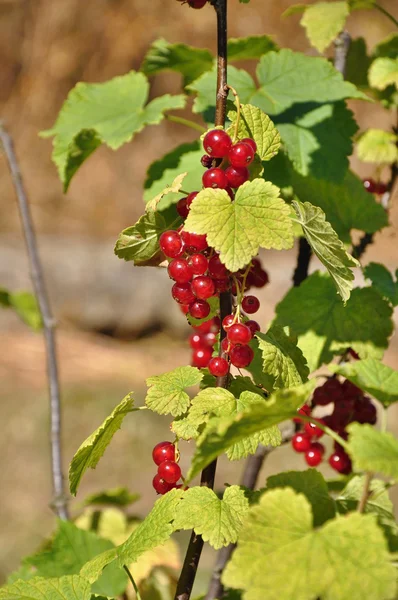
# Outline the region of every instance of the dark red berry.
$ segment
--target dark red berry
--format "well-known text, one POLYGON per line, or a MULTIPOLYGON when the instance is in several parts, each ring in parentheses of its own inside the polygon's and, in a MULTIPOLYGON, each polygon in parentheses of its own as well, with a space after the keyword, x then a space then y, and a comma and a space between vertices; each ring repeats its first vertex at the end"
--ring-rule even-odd
POLYGON ((238 188, 249 179, 250 175, 247 167, 235 167, 231 165, 225 170, 225 174, 227 178, 229 186, 232 188, 238 188))
POLYGON ((362 399, 358 399, 355 403, 355 411, 352 419, 362 424, 369 424, 374 425, 377 421, 377 411, 375 405, 371 402, 369 398, 365 397, 362 399))
POLYGON ((195 192, 191 192, 188 196, 179 200, 176 206, 177 210, 177 211, 182 218, 186 218, 188 215, 190 207, 195 197, 196 197, 198 193, 196 190, 195 192))
POLYGON ((172 258, 178 257, 181 253, 183 249, 183 241, 179 233, 173 230, 170 230, 162 233, 159 239, 159 244, 161 249, 166 256, 172 258))
POLYGON ((192 366, 199 368, 203 368, 207 366, 212 356, 212 349, 209 347, 203 347, 205 348, 194 349, 192 356, 192 366))
POLYGON ((192 233, 182 230, 181 233, 181 237, 183 241, 184 245, 184 249, 187 253, 192 254, 205 250, 208 246, 207 239, 205 234, 200 234, 192 233))
POLYGON ((247 144, 251 147, 253 152, 256 153, 257 149, 257 145, 253 138, 245 138, 239 141, 243 142, 241 143, 245 143, 247 144))
POLYGON ((203 275, 207 271, 208 267, 208 259, 202 254, 194 254, 189 257, 187 262, 191 269, 194 275, 203 275))
POLYGON ((223 278, 221 279, 213 279, 214 284, 216 293, 220 293, 225 292, 228 290, 230 285, 229 278, 223 278))
POLYGON ((228 330, 227 336, 230 342, 234 344, 239 344, 246 345, 251 341, 252 337, 251 330, 245 325, 241 323, 236 323, 231 326, 228 330))
POLYGON ((184 2, 188 3, 189 6, 194 9, 200 9, 204 7, 207 2, 207 0, 184 0, 183 4, 184 2))
POLYGON ((295 434, 292 438, 292 445, 293 449, 297 452, 306 452, 310 449, 311 443, 311 441, 309 437, 305 434, 299 432, 295 434))
POLYGON ((223 278, 227 277, 229 273, 227 269, 224 264, 220 261, 219 255, 215 254, 210 258, 208 266, 209 275, 214 278, 223 278))
MULTIPOLYGON (((306 404, 304 404, 298 411, 299 414, 305 416, 310 416, 311 414, 311 410, 312 410, 310 406, 306 404)), ((302 419, 298 418, 300 417, 296 417, 292 420, 296 423, 302 423, 302 419)))
POLYGON ((305 460, 310 467, 315 467, 319 465, 322 461, 323 455, 322 451, 313 444, 312 444, 305 454, 305 460))
POLYGON ((195 296, 191 288, 191 284, 187 283, 175 283, 172 287, 172 295, 175 300, 181 304, 190 304, 196 300, 195 296))
POLYGON ((199 299, 190 304, 189 311, 191 316, 197 319, 202 319, 206 318, 209 314, 211 309, 209 303, 204 300, 199 299))
POLYGON ((363 180, 363 184, 367 192, 368 191, 370 193, 376 193, 378 184, 371 178, 363 180))
POLYGON ((202 177, 202 183, 205 188, 213 188, 224 189, 228 187, 228 180, 223 170, 217 167, 206 170, 202 177))
POLYGON ((252 314, 258 311, 260 306, 260 303, 257 297, 249 295, 250 296, 245 296, 242 301, 242 309, 248 314, 252 314))
POLYGON ((178 283, 187 283, 191 280, 193 276, 193 272, 188 263, 185 259, 179 259, 177 258, 172 260, 168 266, 168 273, 171 279, 172 279, 178 283))
POLYGON ((332 468, 338 472, 344 474, 348 474, 351 469, 351 463, 350 459, 347 454, 343 451, 335 451, 329 458, 329 463, 332 468))
POLYGON ((222 322, 222 326, 224 330, 227 330, 234 322, 235 316, 232 314, 225 316, 222 322))
POLYGON ((229 368, 229 364, 224 358, 220 357, 213 357, 208 364, 208 368, 211 374, 216 377, 222 377, 227 375, 229 368))
POLYGON ((381 182, 378 182, 377 185, 376 194, 381 195, 385 194, 388 190, 388 189, 387 185, 381 182))
POLYGON ((242 142, 238 142, 237 144, 233 145, 228 154, 229 161, 233 167, 246 167, 253 161, 254 157, 254 153, 250 145, 246 143, 242 142))
POLYGON ((254 320, 250 320, 245 323, 245 324, 250 330, 253 338, 257 332, 261 330, 259 323, 254 320))
POLYGON ((220 158, 227 156, 232 146, 232 141, 229 135, 224 131, 219 129, 215 129, 208 132, 205 136, 203 141, 203 145, 204 149, 211 157, 220 158))
POLYGON ((236 367, 240 368, 244 368, 248 366, 252 361, 254 356, 254 352, 250 346, 245 345, 243 346, 235 346, 231 349, 230 354, 231 363, 236 367))
POLYGON ((322 443, 318 442, 312 442, 311 447, 312 448, 316 448, 321 452, 322 456, 324 455, 326 450, 324 445, 322 443))
POLYGON ((154 448, 152 452, 152 458, 156 465, 160 465, 163 461, 175 461, 175 445, 168 441, 164 441, 157 444, 154 448))
POLYGON ((170 484, 165 481, 164 481, 157 473, 153 479, 152 485, 157 493, 163 495, 167 493, 169 491, 174 488, 174 484, 170 484))
POLYGON ((201 162, 202 166, 206 168, 210 168, 212 167, 213 157, 208 155, 209 154, 206 154, 201 157, 201 162))
POLYGON ((208 276, 198 276, 192 281, 191 286, 192 290, 196 297, 205 300, 213 296, 215 292, 215 288, 213 280, 208 276))
MULTIPOLYGON (((316 423, 312 423, 306 422, 304 426, 304 430, 307 435, 311 437, 314 437, 319 438, 323 436, 324 432, 316 423)), ((318 422, 323 423, 322 419, 318 419, 318 422)))
POLYGON ((252 284, 254 287, 261 288, 265 286, 265 285, 269 283, 269 278, 267 272, 263 270, 255 270, 252 275, 252 284))
POLYGON ((158 468, 158 475, 165 481, 170 484, 174 484, 180 479, 181 475, 181 470, 178 464, 173 461, 165 461, 160 464, 158 468))

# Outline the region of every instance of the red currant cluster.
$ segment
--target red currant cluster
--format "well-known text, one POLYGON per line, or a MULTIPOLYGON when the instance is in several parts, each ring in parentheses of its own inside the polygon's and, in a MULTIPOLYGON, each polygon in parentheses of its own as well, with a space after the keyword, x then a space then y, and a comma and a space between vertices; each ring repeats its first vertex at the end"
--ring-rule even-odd
MULTIPOLYGON (((305 404, 298 412, 309 417, 316 406, 324 406, 334 403, 333 412, 317 420, 320 424, 324 424, 337 433, 344 439, 347 439, 346 426, 353 421, 360 423, 375 424, 377 419, 376 407, 363 392, 348 380, 341 382, 334 377, 326 380, 323 386, 317 388, 313 395, 311 406, 305 404)), ((305 453, 305 460, 309 466, 314 467, 321 463, 325 452, 325 446, 318 441, 324 433, 315 423, 306 422, 303 429, 295 434, 292 439, 292 446, 296 452, 305 453)), ((333 469, 342 474, 350 474, 352 469, 350 458, 339 443, 334 442, 334 451, 329 458, 329 464, 333 469)), ((302 423, 300 419, 296 417, 295 422, 302 423)))
POLYGON ((363 180, 363 184, 366 190, 370 193, 374 194, 381 195, 385 194, 388 190, 388 189, 386 184, 379 181, 375 181, 374 179, 370 178, 363 180))
POLYGON ((176 461, 176 452, 174 444, 168 441, 164 441, 157 444, 154 448, 152 454, 153 459, 156 465, 158 465, 158 471, 153 480, 153 486, 156 492, 163 495, 172 489, 176 488, 180 488, 183 484, 177 485, 177 483, 181 477, 181 470, 176 461))
MULTIPOLYGON (((203 320, 210 316, 211 309, 209 299, 229 290, 237 298, 234 314, 224 318, 223 326, 229 335, 223 342, 223 350, 229 357, 233 365, 244 368, 252 361, 253 353, 248 344, 260 326, 254 321, 240 322, 248 320, 241 310, 248 315, 256 312, 261 304, 255 296, 243 295, 252 287, 260 288, 268 284, 268 275, 258 259, 253 259, 247 268, 235 273, 228 271, 217 253, 208 246, 206 235, 185 232, 182 225, 178 231, 171 230, 164 232, 160 237, 159 243, 162 251, 167 258, 171 259, 168 266, 168 274, 175 283, 172 288, 172 296, 181 306, 182 311, 194 318, 203 320)), ((249 173, 246 166, 236 166, 250 163, 254 157, 256 146, 254 140, 248 139, 234 145, 228 134, 222 130, 212 130, 204 137, 204 147, 207 153, 201 161, 207 169, 203 176, 203 187, 224 188, 234 198, 232 187, 237 187, 249 178, 249 173), (226 159, 227 155, 230 165, 224 170, 211 166, 215 160, 226 159)), ((230 363, 225 358, 217 357, 212 358, 214 348, 220 328, 220 321, 218 317, 214 317, 193 328, 194 332, 190 337, 190 345, 193 351, 192 365, 199 368, 208 367, 211 374, 217 377, 227 375, 230 363)), ((194 191, 177 202, 177 212, 184 219, 188 216, 191 204, 199 192, 194 191)))

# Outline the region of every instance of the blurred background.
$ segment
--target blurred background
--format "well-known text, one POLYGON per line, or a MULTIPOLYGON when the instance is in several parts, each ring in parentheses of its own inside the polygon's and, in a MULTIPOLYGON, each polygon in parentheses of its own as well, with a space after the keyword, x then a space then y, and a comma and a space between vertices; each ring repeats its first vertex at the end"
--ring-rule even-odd
MULTIPOLYGON (((101 146, 76 175, 66 197, 50 158, 52 141, 39 139, 38 132, 51 127, 69 90, 79 81, 99 82, 138 68, 150 44, 159 37, 215 50, 215 20, 211 6, 195 12, 173 0, 34 0, 0 0, 0 115, 12 134, 30 198, 51 298, 60 325, 58 335, 63 401, 65 464, 69 462, 79 445, 102 421, 126 393, 135 391, 138 404, 144 400, 145 378, 189 362, 186 321, 171 299, 169 280, 163 270, 136 268, 115 258, 112 245, 121 230, 134 222, 143 211, 142 189, 148 164, 181 142, 194 140, 196 134, 167 122, 148 128, 116 153, 101 146)), ((54 518, 48 506, 50 496, 48 415, 43 337, 30 331, 9 311, 0 311, 0 419, 1 425, 0 582, 18 565, 22 556, 35 550, 54 526, 54 518)), ((155 471, 151 458, 152 445, 168 437, 169 419, 142 413, 128 418, 97 468, 85 475, 78 497, 115 486, 124 486, 142 495, 135 511, 144 515, 156 499, 150 483, 155 471)), ((252 0, 248 6, 231 0, 229 34, 233 37, 269 33, 279 45, 313 54, 297 16, 281 19, 282 12, 294 3, 287 0, 252 0)), ((14 194, 4 158, 0 153, 0 285, 14 291, 31 288, 14 194)), ((262 306, 259 320, 264 327, 273 315, 273 308, 289 288, 297 251, 283 253, 269 252, 261 256, 272 281, 260 294, 262 306)), ((364 36, 370 49, 393 30, 389 21, 377 11, 357 11, 347 22, 352 37, 364 36)), ((396 194, 391 213, 391 226, 378 235, 363 262, 380 261, 393 271, 397 265, 397 237, 398 211, 396 194)), ((379 107, 352 102, 361 128, 391 126, 393 116, 379 107)), ((284 447, 267 460, 261 478, 282 469, 305 469, 303 459, 284 447)), ((181 90, 177 73, 158 76, 152 81, 151 97, 181 90)), ((236 482, 244 464, 221 462, 217 484, 236 482)), ((388 365, 398 368, 398 343, 395 337, 384 359, 388 365)), ((371 175, 371 170, 353 158, 353 168, 361 175, 371 175)), ((397 17, 396 0, 381 0, 381 4, 397 17)), ((190 452, 187 444, 182 456, 183 470, 188 465, 190 452)), ((398 434, 398 424, 392 411, 391 427, 398 434)), ((210 567, 214 557, 208 552, 204 564, 210 567)), ((72 510, 78 513, 79 501, 72 502, 72 510)), ((253 63, 238 65, 254 71, 253 63)))

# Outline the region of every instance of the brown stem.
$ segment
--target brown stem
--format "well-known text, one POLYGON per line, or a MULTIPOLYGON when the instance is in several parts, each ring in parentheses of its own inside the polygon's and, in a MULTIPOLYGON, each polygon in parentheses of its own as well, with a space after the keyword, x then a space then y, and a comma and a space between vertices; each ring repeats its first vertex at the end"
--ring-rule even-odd
MULTIPOLYGON (((227 0, 213 0, 212 3, 215 9, 217 18, 217 35, 218 47, 217 70, 217 88, 215 126, 224 126, 226 114, 226 103, 228 94, 227 81, 227 0)), ((192 531, 178 583, 174 600, 189 600, 191 595, 204 543, 202 537, 192 531)), ((217 460, 215 460, 202 471, 200 485, 214 489, 217 460)), ((223 318, 232 312, 232 298, 230 292, 220 293, 220 319, 222 324, 223 318)), ((217 377, 216 386, 226 388, 228 384, 229 373, 225 377, 217 377)), ((226 334, 221 324, 220 335, 220 342, 224 339, 226 334)), ((223 354, 220 344, 220 356, 223 354)))
POLYGON ((335 39, 334 44, 335 49, 334 52, 334 67, 344 76, 345 76, 347 57, 351 42, 351 38, 350 34, 346 31, 341 31, 337 38, 335 39))
POLYGON ((44 280, 43 269, 38 251, 36 237, 28 199, 18 162, 16 156, 12 139, 0 122, 0 138, 7 160, 18 202, 18 206, 29 260, 31 279, 40 310, 43 325, 46 351, 47 371, 50 402, 50 411, 51 429, 50 433, 53 494, 51 506, 58 517, 64 520, 68 520, 67 497, 65 493, 62 466, 61 425, 60 390, 56 347, 55 330, 56 323, 53 317, 44 280))
POLYGON ((369 498, 370 494, 370 486, 373 478, 373 474, 369 472, 368 471, 365 475, 364 480, 364 485, 362 495, 358 504, 358 508, 357 509, 359 513, 364 513, 366 508, 366 504, 369 498))

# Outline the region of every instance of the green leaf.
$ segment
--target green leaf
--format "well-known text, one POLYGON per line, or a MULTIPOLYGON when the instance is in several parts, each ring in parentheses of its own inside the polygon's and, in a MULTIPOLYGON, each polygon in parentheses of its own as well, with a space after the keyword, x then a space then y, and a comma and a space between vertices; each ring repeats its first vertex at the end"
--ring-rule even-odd
POLYGON ((150 76, 166 71, 172 71, 180 73, 183 77, 183 83, 184 87, 196 79, 203 73, 211 69, 214 61, 214 57, 208 50, 194 47, 184 44, 171 44, 164 39, 160 38, 154 42, 147 52, 140 69, 144 74, 150 76))
POLYGON ((380 90, 384 90, 387 86, 392 85, 398 86, 398 58, 393 59, 389 58, 378 58, 373 61, 370 67, 368 75, 370 87, 380 90))
POLYGON ((174 213, 168 220, 163 213, 155 212, 150 210, 140 217, 136 224, 125 229, 121 232, 116 242, 114 252, 118 257, 127 261, 133 261, 136 266, 144 266, 149 263, 154 264, 161 261, 161 254, 159 244, 159 239, 162 233, 167 230, 172 229, 180 223, 180 219, 174 213))
MULTIPOLYGON (((188 144, 182 144, 150 165, 144 185, 145 190, 144 195, 145 202, 151 201, 156 195, 160 193, 182 172, 187 172, 187 176, 184 179, 184 187, 189 191, 200 190, 202 186, 203 167, 201 166, 200 159, 203 154, 203 149, 199 141, 188 144)), ((158 204, 157 209, 162 210, 175 203, 181 198, 181 194, 168 193, 158 204)))
POLYGON ((267 375, 270 383, 266 386, 269 390, 281 388, 293 387, 305 382, 308 380, 309 370, 305 358, 300 350, 288 334, 280 326, 272 326, 265 334, 259 333, 255 334, 258 341, 259 348, 262 354, 262 367, 263 373, 267 375))
MULTIPOLYGON (((102 539, 93 532, 80 529, 72 523, 60 521, 58 525, 58 529, 49 549, 43 551, 26 559, 26 563, 36 567, 38 575, 46 578, 77 574, 86 563, 99 554, 115 546, 108 540, 102 539)), ((123 593, 127 585, 127 577, 124 571, 115 565, 110 565, 103 573, 92 589, 94 593, 110 596, 116 596, 123 593)))
POLYGON ((390 367, 372 358, 338 365, 330 365, 331 370, 345 377, 365 392, 369 394, 379 401, 386 407, 398 401, 398 372, 390 367))
POLYGON ((398 57, 398 33, 392 33, 383 40, 377 44, 373 50, 373 56, 376 58, 381 57, 394 58, 398 57))
POLYGON ((227 52, 229 61, 233 61, 253 59, 257 59, 271 50, 277 50, 277 45, 272 38, 266 35, 258 35, 256 36, 250 36, 243 38, 229 38, 228 43, 227 52))
POLYGON ((237 541, 239 532, 249 507, 249 503, 244 492, 236 485, 226 488, 221 501, 213 491, 205 487, 193 487, 185 492, 179 505, 174 522, 175 529, 193 529, 197 535, 201 535, 204 541, 209 543, 213 548, 217 549, 237 541))
MULTIPOLYGON (((255 140, 257 147, 257 153, 262 161, 267 161, 277 154, 280 146, 280 135, 274 124, 271 120, 263 111, 256 107, 249 104, 241 105, 240 119, 238 133, 238 139, 249 137, 255 140)), ((232 123, 231 130, 235 125, 237 114, 236 110, 228 112, 228 117, 232 123)))
POLYGON ((398 305, 398 269, 396 273, 396 281, 394 281, 392 276, 385 266, 378 263, 371 262, 364 269, 364 274, 366 278, 372 281, 373 286, 383 297, 388 299, 394 307, 398 305))
POLYGON ((177 176, 174 180, 171 185, 168 185, 158 194, 150 201, 147 204, 147 209, 151 210, 156 211, 159 203, 164 197, 171 193, 176 194, 179 192, 182 186, 182 183, 185 178, 187 174, 186 172, 177 176))
POLYGON ((304 102, 332 102, 348 98, 369 99, 363 93, 356 89, 354 85, 344 81, 342 76, 325 58, 310 57, 298 52, 294 52, 288 49, 284 49, 278 52, 269 52, 261 58, 257 70, 257 76, 260 83, 260 88, 251 98, 251 103, 257 106, 269 114, 280 114, 295 103, 304 102))
POLYGON ((335 354, 351 347, 363 358, 381 358, 388 345, 388 339, 392 332, 391 308, 373 288, 355 288, 345 307, 337 295, 332 280, 328 275, 315 272, 296 288, 292 288, 277 306, 275 324, 282 326, 288 325, 298 336, 298 345, 306 358, 311 372, 324 363, 329 363, 335 354))
POLYGON ((186 316, 188 323, 193 326, 197 326, 211 319, 218 314, 220 306, 219 297, 214 296, 207 299, 207 301, 210 306, 210 313, 206 318, 202 319, 198 319, 193 317, 188 312, 186 316))
POLYGON ((168 110, 185 107, 185 97, 165 95, 157 98, 146 105, 149 91, 148 82, 144 74, 132 71, 127 74, 99 84, 79 83, 71 91, 61 110, 53 128, 42 133, 43 137, 54 136, 53 160, 57 167, 65 192, 68 188, 71 178, 84 161, 100 144, 104 143, 114 150, 130 140, 147 125, 159 123, 163 118, 163 113, 168 110))
POLYGON ((335 502, 329 494, 327 485, 322 475, 315 469, 308 469, 305 471, 293 471, 283 472, 267 478, 267 489, 284 488, 288 487, 292 489, 296 492, 304 495, 307 499, 311 506, 313 514, 314 526, 319 527, 326 521, 335 517, 336 513, 336 507, 335 502))
POLYGON ((247 265, 258 252, 259 248, 287 249, 293 246, 293 234, 289 208, 279 196, 279 189, 270 183, 260 179, 244 183, 237 192, 233 203, 225 190, 207 188, 199 193, 191 204, 190 211, 184 226, 185 230, 201 234, 206 233, 209 244, 220 253, 220 259, 230 271, 234 272, 247 265))
POLYGON ((355 471, 368 471, 374 473, 381 473, 386 476, 398 478, 398 439, 394 437, 391 433, 382 432, 369 425, 361 425, 357 423, 351 423, 347 428, 349 434, 347 450, 352 460, 355 471))
POLYGON ((188 388, 199 384, 204 375, 196 368, 189 366, 184 367, 179 367, 172 371, 158 376, 154 376, 147 379, 146 383, 149 389, 145 400, 146 406, 151 410, 159 414, 170 414, 174 416, 178 416, 186 412, 190 405, 190 397, 184 390, 188 388))
MULTIPOLYGON (((188 90, 197 94, 193 107, 193 112, 197 113, 201 113, 210 107, 214 107, 216 100, 216 92, 217 70, 215 65, 212 70, 207 72, 202 75, 187 87, 188 90)), ((256 91, 256 87, 253 79, 246 70, 240 70, 230 66, 228 69, 228 83, 239 92, 239 96, 241 103, 248 103, 251 97, 256 91)))
MULTIPOLYGON (((212 461, 231 447, 249 436, 295 416, 296 412, 308 399, 314 389, 315 381, 310 381, 302 385, 292 388, 275 391, 268 400, 260 404, 256 402, 241 413, 231 417, 224 417, 210 420, 197 442, 197 446, 187 478, 188 481, 192 479, 212 461)), ((250 397, 251 391, 243 394, 246 399, 250 397)))
POLYGON ((360 88, 368 88, 368 71, 371 63, 371 59, 367 53, 366 40, 362 37, 351 40, 347 55, 345 71, 345 79, 360 88))
POLYGON ((349 7, 347 2, 318 2, 306 8, 300 23, 305 28, 307 36, 311 44, 321 53, 327 48, 344 28, 345 22, 349 14, 349 7))
POLYGON ((116 432, 120 427, 126 415, 133 410, 133 398, 131 394, 128 394, 107 418, 98 429, 85 440, 74 456, 70 465, 69 472, 70 493, 75 496, 82 477, 85 472, 88 468, 94 469, 97 465, 116 432))
POLYGON ((392 133, 378 129, 369 129, 360 136, 357 145, 357 151, 359 159, 365 162, 380 164, 392 164, 398 160, 398 152, 397 143, 398 137, 392 133))
POLYGON ((20 580, 10 585, 4 587, 0 589, 0 600, 90 600, 91 596, 90 585, 88 581, 76 575, 62 577, 58 579, 45 579, 40 577, 36 577, 27 581, 20 580))
POLYGON ((296 212, 298 221, 301 225, 306 238, 315 254, 327 269, 334 282, 339 293, 344 302, 348 301, 353 285, 354 275, 350 268, 360 266, 358 261, 351 256, 345 249, 344 245, 340 240, 330 224, 326 221, 325 214, 320 208, 314 206, 308 202, 293 201, 293 206, 296 212))
POLYGON ((10 292, 4 288, 0 288, 0 306, 7 308, 13 308, 23 322, 34 330, 39 331, 42 327, 42 320, 40 310, 36 298, 32 293, 23 291, 17 292, 10 292))
POLYGON ((320 597, 324 600, 351 600, 355 598, 368 598, 374 600, 393 600, 396 590, 396 576, 382 531, 378 527, 373 516, 355 513, 329 521, 319 529, 314 529, 310 503, 304 496, 289 489, 280 490, 276 489, 265 493, 262 497, 259 505, 251 507, 239 537, 238 546, 224 572, 222 579, 224 585, 244 590, 243 600, 257 600, 264 597, 268 600, 292 599, 311 600, 320 597))
POLYGON ((102 505, 107 505, 123 507, 128 506, 136 502, 140 499, 140 495, 136 493, 131 493, 126 487, 118 487, 89 495, 84 500, 83 506, 102 505))

